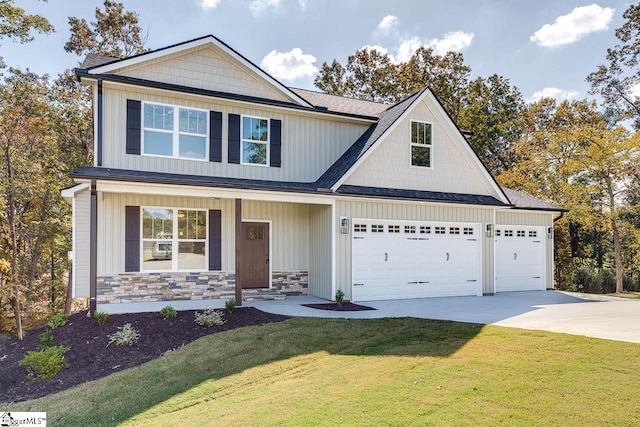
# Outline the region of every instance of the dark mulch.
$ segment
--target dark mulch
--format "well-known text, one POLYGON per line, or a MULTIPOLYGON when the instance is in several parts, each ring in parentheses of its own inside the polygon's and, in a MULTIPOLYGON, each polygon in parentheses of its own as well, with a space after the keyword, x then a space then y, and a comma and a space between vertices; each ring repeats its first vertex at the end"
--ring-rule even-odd
POLYGON ((324 310, 343 311, 356 311, 373 310, 377 310, 374 308, 357 304, 349 302, 343 302, 342 304, 332 303, 305 304, 303 305, 312 308, 324 310))
POLYGON ((70 324, 53 329, 54 345, 63 344, 71 348, 65 355, 71 367, 64 370, 54 377, 46 380, 35 380, 27 378, 27 370, 17 364, 27 352, 39 350, 40 341, 39 334, 43 332, 44 328, 28 333, 22 342, 14 339, 0 342, 0 402, 11 402, 29 400, 60 391, 85 382, 99 379, 112 373, 138 365, 159 357, 164 353, 182 346, 208 334, 250 325, 258 325, 283 321, 290 317, 266 313, 251 307, 236 308, 232 313, 224 312, 225 324, 221 326, 208 327, 200 326, 195 323, 194 311, 180 311, 177 317, 165 320, 157 313, 142 313, 110 315, 104 326, 100 327, 94 319, 86 317, 86 312, 70 315, 70 324), (126 323, 131 323, 141 334, 140 340, 132 346, 119 346, 112 344, 107 347, 109 341, 108 336, 126 323))

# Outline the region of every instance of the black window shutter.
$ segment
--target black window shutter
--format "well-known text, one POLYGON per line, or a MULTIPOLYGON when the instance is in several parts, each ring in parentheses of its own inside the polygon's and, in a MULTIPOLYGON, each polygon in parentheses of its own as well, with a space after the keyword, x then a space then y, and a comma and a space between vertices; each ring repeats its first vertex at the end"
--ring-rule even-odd
POLYGON ((281 167, 281 120, 271 119, 270 122, 270 167, 281 167))
POLYGON ((140 155, 141 153, 141 101, 128 99, 127 101, 126 146, 126 153, 140 155))
POLYGON ((222 162, 222 112, 210 111, 210 145, 209 149, 210 153, 209 160, 212 162, 222 162))
POLYGON ((222 252, 221 243, 222 239, 221 232, 221 210, 209 210, 209 271, 218 271, 222 269, 221 260, 222 262, 222 252))
POLYGON ((125 206, 125 272, 136 272, 140 271, 140 206, 125 206))
POLYGON ((240 116, 236 114, 229 114, 228 141, 228 162, 238 164, 240 163, 240 116))

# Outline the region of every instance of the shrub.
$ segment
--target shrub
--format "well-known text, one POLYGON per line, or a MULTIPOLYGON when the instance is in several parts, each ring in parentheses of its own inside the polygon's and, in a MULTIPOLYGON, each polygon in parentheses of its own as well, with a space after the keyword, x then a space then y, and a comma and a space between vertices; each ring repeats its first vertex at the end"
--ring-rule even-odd
POLYGON ((224 325, 225 321, 220 313, 216 311, 212 308, 206 308, 202 313, 198 312, 195 313, 195 321, 198 325, 211 327, 212 326, 217 326, 224 325))
POLYGON ((236 306, 236 299, 234 298, 230 298, 225 301, 225 308, 229 313, 233 312, 236 306))
POLYGON ((52 316, 48 323, 48 326, 52 329, 54 329, 58 327, 66 325, 69 321, 69 317, 64 314, 57 314, 52 316))
POLYGON ((118 327, 118 331, 108 336, 109 337, 109 341, 108 345, 114 343, 117 345, 132 345, 138 341, 140 337, 139 332, 129 323, 125 323, 122 327, 118 327))
POLYGON ((574 276, 574 281, 575 289, 580 292, 602 294, 615 292, 616 284, 615 274, 610 269, 598 269, 587 266, 581 266, 576 269, 574 276))
POLYGON ((51 346, 54 337, 52 332, 51 329, 46 329, 44 332, 39 335, 41 349, 44 349, 51 346))
POLYGON ((56 376, 62 369, 70 367, 68 362, 64 357, 64 355, 70 348, 61 345, 44 348, 39 351, 34 351, 28 352, 22 360, 17 363, 21 366, 25 366, 29 375, 35 377, 44 379, 56 376))
POLYGON ((99 326, 103 326, 105 324, 108 317, 108 313, 101 311, 95 311, 94 313, 94 317, 96 320, 99 326))
POLYGON ((335 297, 336 303, 341 306, 344 300, 344 292, 340 289, 336 291, 335 297))
POLYGON ((170 305, 166 305, 168 306, 163 307, 160 311, 161 316, 165 319, 178 317, 177 316, 177 311, 170 305))

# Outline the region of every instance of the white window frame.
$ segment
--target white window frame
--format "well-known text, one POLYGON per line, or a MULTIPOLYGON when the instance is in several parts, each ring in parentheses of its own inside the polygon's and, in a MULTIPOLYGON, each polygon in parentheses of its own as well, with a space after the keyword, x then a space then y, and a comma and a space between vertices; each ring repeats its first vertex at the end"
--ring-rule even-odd
POLYGON ((240 164, 245 165, 263 167, 270 167, 270 146, 271 128, 270 123, 271 119, 266 117, 262 117, 253 115, 241 115, 240 120, 240 164), (243 134, 244 128, 243 123, 245 118, 263 120, 267 121, 267 141, 260 141, 249 139, 245 139, 243 134), (244 162, 244 142, 251 143, 262 144, 266 145, 266 159, 265 164, 253 163, 248 162, 244 162))
POLYGON ((150 157, 169 158, 173 158, 204 162, 209 162, 210 122, 209 111, 204 109, 163 103, 157 102, 143 101, 141 111, 141 155, 150 157), (179 155, 180 145, 180 135, 203 137, 203 135, 184 132, 180 132, 179 127, 179 119, 180 109, 192 110, 206 113, 206 135, 204 135, 205 143, 205 155, 203 159, 188 157, 183 157, 179 155), (172 131, 145 127, 144 118, 144 110, 146 105, 157 105, 165 107, 170 107, 174 109, 173 118, 174 122, 172 131), (145 153, 145 130, 154 132, 172 134, 172 156, 156 154, 145 153))
POLYGON ((434 150, 433 146, 434 132, 434 127, 433 123, 427 121, 421 120, 410 120, 409 133, 409 140, 410 144, 409 155, 409 163, 411 168, 417 168, 425 170, 433 169, 434 161, 434 150), (431 134, 430 143, 426 144, 414 143, 412 140, 412 127, 414 122, 416 123, 427 124, 431 126, 431 134), (414 146, 422 148, 428 148, 430 153, 429 158, 430 159, 429 166, 414 165, 412 157, 412 150, 414 146))
POLYGON ((147 273, 185 272, 198 272, 209 271, 209 217, 207 209, 174 207, 154 206, 140 206, 140 271, 147 273), (205 263, 203 269, 192 269, 180 270, 178 267, 179 242, 201 242, 203 239, 180 239, 178 236, 178 211, 205 211, 205 228, 204 251, 205 263), (172 239, 162 239, 144 238, 144 209, 162 209, 172 211, 173 218, 172 239), (148 270, 144 269, 144 242, 156 241, 163 240, 170 241, 172 246, 172 267, 168 270, 148 270))

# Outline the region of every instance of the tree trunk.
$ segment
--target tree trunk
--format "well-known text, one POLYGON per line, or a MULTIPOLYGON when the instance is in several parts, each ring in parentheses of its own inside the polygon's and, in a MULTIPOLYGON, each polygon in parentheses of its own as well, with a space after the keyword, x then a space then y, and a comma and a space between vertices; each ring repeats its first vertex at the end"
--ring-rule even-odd
POLYGON ((48 189, 45 193, 42 203, 41 212, 40 223, 38 228, 38 232, 34 249, 31 256, 31 269, 29 277, 25 308, 25 319, 28 315, 32 298, 33 287, 37 272, 41 250, 41 243, 46 222, 48 201, 50 196, 50 192, 48 189))
POLYGON ((605 181, 610 207, 610 218, 613 236, 615 265, 616 271, 616 293, 623 293, 623 270, 621 250, 621 244, 617 220, 615 201, 615 197, 612 180, 611 176, 606 176, 605 181))
POLYGON ((13 294, 12 298, 16 327, 16 333, 19 340, 23 340, 23 331, 21 315, 20 298, 20 289, 18 275, 18 267, 17 263, 18 253, 18 249, 16 227, 14 190, 13 181, 13 173, 11 159, 10 145, 8 142, 5 148, 6 164, 6 173, 8 188, 7 194, 8 212, 8 217, 10 233, 11 247, 11 268, 10 277, 12 282, 13 294))

